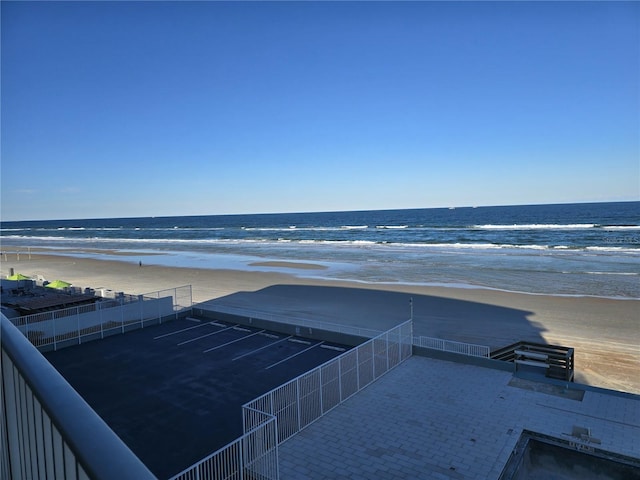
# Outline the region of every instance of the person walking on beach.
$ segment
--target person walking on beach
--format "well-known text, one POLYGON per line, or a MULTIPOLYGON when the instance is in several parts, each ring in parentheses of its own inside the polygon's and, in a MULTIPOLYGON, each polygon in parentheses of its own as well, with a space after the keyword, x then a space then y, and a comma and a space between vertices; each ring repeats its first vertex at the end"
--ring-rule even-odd
POLYGON ((142 267, 142 263, 143 262, 139 261, 139 267, 142 267))

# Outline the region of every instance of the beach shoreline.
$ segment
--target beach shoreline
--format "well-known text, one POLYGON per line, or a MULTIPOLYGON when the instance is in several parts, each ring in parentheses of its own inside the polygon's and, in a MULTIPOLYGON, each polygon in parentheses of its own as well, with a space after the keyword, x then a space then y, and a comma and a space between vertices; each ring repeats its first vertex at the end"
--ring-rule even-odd
POLYGON ((277 313, 335 323, 350 324, 365 328, 386 329, 414 315, 414 334, 487 345, 496 348, 521 340, 536 341, 576 348, 576 382, 640 394, 640 380, 636 374, 640 369, 640 300, 593 297, 573 297, 518 293, 480 288, 371 283, 300 276, 308 269, 317 269, 323 266, 300 262, 257 262, 244 270, 200 268, 138 264, 131 255, 111 252, 108 259, 69 256, 57 251, 53 255, 45 249, 20 250, 20 261, 14 251, 4 250, 8 255, 1 255, 0 273, 5 279, 11 267, 17 273, 49 280, 62 279, 76 286, 138 294, 191 285, 193 303, 211 302, 242 307, 267 313, 277 313), (263 267, 274 267, 276 271, 265 271, 263 267))
POLYGON ((261 272, 276 274, 294 275, 308 282, 322 282, 347 283, 363 288, 403 290, 414 288, 420 289, 477 290, 546 297, 587 298, 640 301, 640 297, 597 295, 586 293, 548 293, 504 288, 463 281, 453 282, 374 281, 358 278, 358 273, 343 278, 331 276, 330 267, 321 263, 308 260, 292 260, 272 259, 256 260, 256 257, 228 254, 211 255, 216 260, 204 262, 188 258, 187 252, 167 251, 84 248, 52 247, 28 247, 8 246, 0 250, 0 261, 9 264, 37 258, 37 255, 56 257, 125 262, 134 265, 144 264, 146 266, 218 271, 261 272))

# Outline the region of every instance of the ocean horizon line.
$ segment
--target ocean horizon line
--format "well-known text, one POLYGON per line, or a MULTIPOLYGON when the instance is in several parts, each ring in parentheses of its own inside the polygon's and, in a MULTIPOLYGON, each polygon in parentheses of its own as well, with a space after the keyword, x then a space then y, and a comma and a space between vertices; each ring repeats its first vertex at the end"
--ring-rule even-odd
POLYGON ((594 205, 640 203, 640 199, 634 200, 594 201, 536 203, 517 204, 475 205, 424 207, 394 208, 356 209, 336 210, 285 211, 280 212, 236 213, 206 213, 165 215, 125 216, 83 217, 64 218, 16 219, 10 220, 0 219, 0 223, 52 222, 59 221, 88 221, 152 219, 189 218, 212 217, 266 216, 291 215, 334 214, 366 213, 377 212, 392 212, 401 211, 414 212, 426 210, 447 210, 492 208, 545 207, 577 205, 594 205))

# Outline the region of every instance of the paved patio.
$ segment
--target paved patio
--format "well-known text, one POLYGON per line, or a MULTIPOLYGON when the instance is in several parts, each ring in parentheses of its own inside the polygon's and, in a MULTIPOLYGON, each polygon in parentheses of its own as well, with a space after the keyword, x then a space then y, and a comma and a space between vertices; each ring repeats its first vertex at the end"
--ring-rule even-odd
POLYGON ((498 479, 523 430, 528 430, 634 458, 640 458, 640 397, 620 396, 597 392, 566 392, 560 387, 550 388, 538 383, 514 379, 511 373, 422 357, 414 356, 289 440, 279 447, 281 479, 441 479, 445 480, 480 479, 498 479), (590 428, 591 440, 583 441, 571 436, 574 426, 590 428))

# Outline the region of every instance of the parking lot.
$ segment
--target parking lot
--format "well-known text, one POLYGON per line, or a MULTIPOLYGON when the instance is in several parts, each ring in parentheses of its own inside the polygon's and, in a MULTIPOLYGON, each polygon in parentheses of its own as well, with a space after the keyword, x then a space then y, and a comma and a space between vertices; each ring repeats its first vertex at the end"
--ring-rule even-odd
POLYGON ((159 478, 168 478, 233 440, 242 434, 241 405, 342 353, 350 347, 221 321, 189 317, 45 354, 47 358, 92 407, 159 478))

